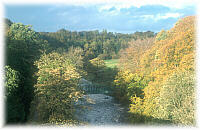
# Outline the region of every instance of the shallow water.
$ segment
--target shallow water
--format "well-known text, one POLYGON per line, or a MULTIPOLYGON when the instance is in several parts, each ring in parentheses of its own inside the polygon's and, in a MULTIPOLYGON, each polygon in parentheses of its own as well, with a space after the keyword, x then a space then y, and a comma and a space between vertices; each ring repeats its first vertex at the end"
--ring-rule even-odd
POLYGON ((113 97, 103 94, 88 94, 83 97, 82 101, 78 101, 76 104, 76 112, 75 116, 77 119, 90 125, 96 125, 100 126, 105 125, 112 125, 110 126, 117 125, 125 125, 124 120, 124 118, 125 108, 120 105, 122 104, 117 103, 114 99, 113 97))

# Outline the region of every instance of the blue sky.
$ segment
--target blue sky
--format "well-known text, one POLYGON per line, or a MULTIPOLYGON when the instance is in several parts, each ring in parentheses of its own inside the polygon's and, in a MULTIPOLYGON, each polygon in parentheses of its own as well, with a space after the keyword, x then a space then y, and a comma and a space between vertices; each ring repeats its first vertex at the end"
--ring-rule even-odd
POLYGON ((134 0, 132 1, 134 4, 128 2, 125 0, 120 3, 112 2, 109 3, 101 2, 74 4, 76 3, 58 4, 60 3, 55 4, 51 3, 43 4, 16 4, 18 5, 10 4, 4 4, 5 12, 5 17, 9 19, 14 22, 20 22, 26 25, 29 24, 33 26, 33 29, 37 31, 54 32, 62 28, 69 30, 76 31, 98 30, 107 29, 108 31, 126 33, 132 33, 136 31, 152 31, 157 32, 163 29, 167 30, 171 28, 178 19, 190 15, 195 15, 196 11, 195 4, 190 2, 190 4, 181 2, 181 4, 174 2, 169 3, 164 2, 156 3, 156 1, 152 0, 152 3, 134 3, 134 0))

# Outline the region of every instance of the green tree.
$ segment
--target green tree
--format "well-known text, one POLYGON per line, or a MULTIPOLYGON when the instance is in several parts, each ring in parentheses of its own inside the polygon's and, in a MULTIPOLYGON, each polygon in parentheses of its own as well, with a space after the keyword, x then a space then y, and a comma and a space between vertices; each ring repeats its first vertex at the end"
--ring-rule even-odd
POLYGON ((6 123, 21 122, 23 122, 25 117, 25 113, 23 104, 20 97, 20 87, 22 87, 21 84, 22 77, 21 77, 20 73, 14 70, 8 66, 5 66, 5 86, 6 94, 5 92, 6 104, 6 123))
POLYGON ((12 24, 11 24, 6 33, 6 65, 8 65, 13 69, 19 72, 23 78, 24 79, 20 81, 21 87, 18 88, 20 92, 19 95, 20 100, 23 105, 25 113, 25 116, 24 121, 26 121, 29 113, 30 103, 34 95, 33 94, 33 86, 35 82, 33 75, 36 70, 36 69, 33 64, 35 60, 39 57, 40 53, 40 45, 41 41, 38 38, 38 37, 37 33, 33 30, 32 30, 30 26, 21 24, 22 23, 14 23, 12 24))

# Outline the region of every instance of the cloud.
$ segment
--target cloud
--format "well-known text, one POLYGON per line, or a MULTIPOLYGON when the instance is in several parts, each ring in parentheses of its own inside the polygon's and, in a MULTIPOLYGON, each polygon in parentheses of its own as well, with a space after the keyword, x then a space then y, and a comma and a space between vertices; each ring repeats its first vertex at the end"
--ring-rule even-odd
POLYGON ((38 31, 56 31, 62 28, 70 30, 74 30, 78 31, 85 30, 94 30, 99 29, 97 30, 107 29, 108 31, 125 32, 123 33, 138 31, 145 31, 149 30, 154 31, 158 31, 162 29, 170 29, 180 16, 181 17, 188 15, 195 15, 195 9, 192 5, 184 8, 179 9, 177 8, 173 8, 161 5, 145 5, 138 7, 132 5, 124 4, 117 4, 111 3, 113 4, 99 4, 91 6, 91 4, 85 5, 84 6, 80 5, 57 4, 55 5, 50 4, 46 5, 31 5, 27 6, 27 5, 20 6, 6 5, 6 17, 9 18, 15 22, 21 22, 25 24, 30 24, 38 31))
POLYGON ((151 5, 147 6, 136 7, 132 6, 128 8, 118 8, 107 5, 108 6, 100 6, 98 9, 99 13, 101 13, 108 16, 117 16, 119 17, 124 16, 132 18, 144 18, 144 20, 156 20, 172 18, 178 18, 182 16, 184 14, 181 12, 177 12, 181 10, 175 9, 177 10, 175 10, 168 7, 163 6, 159 5, 151 5))
POLYGON ((151 19, 157 21, 158 20, 172 18, 179 18, 184 14, 176 13, 164 13, 166 14, 162 14, 150 15, 146 15, 136 16, 142 18, 149 20, 151 19))
POLYGON ((178 18, 183 15, 179 13, 167 13, 163 15, 158 15, 157 18, 159 19, 163 19, 174 18, 178 18))

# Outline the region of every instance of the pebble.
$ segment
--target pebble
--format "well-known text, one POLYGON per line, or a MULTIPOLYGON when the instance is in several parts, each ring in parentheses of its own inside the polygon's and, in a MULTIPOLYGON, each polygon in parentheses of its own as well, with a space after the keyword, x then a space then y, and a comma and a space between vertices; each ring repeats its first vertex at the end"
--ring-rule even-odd
POLYGON ((84 100, 85 98, 86 100, 79 101, 75 104, 77 105, 81 105, 86 106, 85 109, 81 109, 77 108, 76 111, 75 117, 79 120, 87 123, 90 125, 123 125, 123 122, 121 122, 121 117, 123 116, 123 112, 124 108, 119 104, 118 104, 115 102, 113 97, 105 95, 106 94, 89 94, 84 96, 84 100), (89 107, 92 109, 87 109, 89 107))

